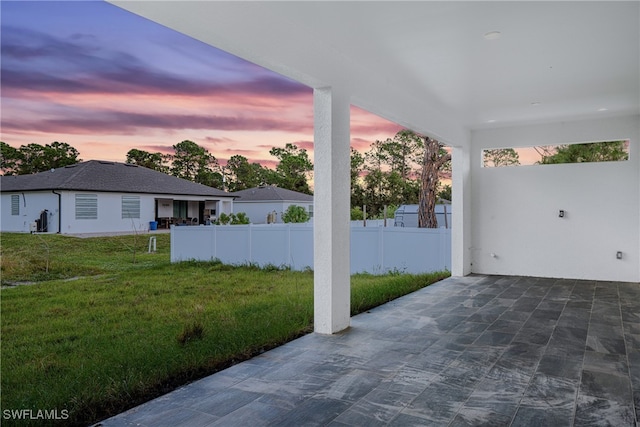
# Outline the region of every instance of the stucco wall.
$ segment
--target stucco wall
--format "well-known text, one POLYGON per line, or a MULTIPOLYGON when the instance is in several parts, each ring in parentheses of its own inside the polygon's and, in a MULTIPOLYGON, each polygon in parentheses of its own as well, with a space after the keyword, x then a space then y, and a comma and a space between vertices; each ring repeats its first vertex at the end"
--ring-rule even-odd
POLYGON ((628 281, 640 281, 640 116, 473 131, 472 136, 471 165, 472 189, 471 214, 471 249, 472 271, 476 273, 628 281), (486 148, 501 148, 618 139, 630 139, 630 159, 625 162, 615 162, 487 168, 482 168, 481 151, 486 148), (616 251, 624 252, 621 260, 616 259, 616 251), (561 209, 567 213, 563 219, 558 216, 561 209))
POLYGON ((30 232, 30 224, 40 217, 40 213, 44 210, 48 210, 48 231, 54 233, 58 231, 58 196, 49 191, 41 192, 25 192, 27 193, 14 192, 2 193, 1 198, 1 230, 4 232, 30 232), (11 215, 11 195, 18 195, 20 200, 19 215, 11 215))
POLYGON ((140 195, 140 219, 122 218, 122 194, 116 193, 101 193, 81 192, 81 194, 98 194, 98 212, 97 219, 75 219, 75 195, 78 192, 64 192, 62 199, 62 207, 63 213, 62 230, 62 234, 77 233, 118 232, 128 232, 145 231, 149 229, 149 222, 154 220, 155 212, 155 195, 140 195))

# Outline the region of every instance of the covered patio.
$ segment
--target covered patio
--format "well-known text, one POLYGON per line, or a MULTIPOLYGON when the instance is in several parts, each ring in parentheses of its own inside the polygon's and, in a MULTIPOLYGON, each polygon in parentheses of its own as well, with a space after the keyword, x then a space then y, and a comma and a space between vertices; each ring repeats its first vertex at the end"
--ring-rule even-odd
POLYGON ((522 277, 472 275, 462 278, 450 278, 351 319, 352 328, 333 336, 311 334, 170 393, 103 422, 102 426, 321 426, 531 426, 635 426, 640 417, 640 283, 606 282, 522 277))
POLYGON ((640 150, 640 2, 171 2, 110 0, 114 4, 296 80, 314 89, 314 273, 314 333, 102 423, 108 425, 471 425, 599 425, 634 426, 640 404, 640 150), (349 163, 351 104, 438 140, 453 149, 452 278, 365 314, 350 319, 349 163), (616 140, 629 141, 627 161, 485 169, 482 150, 616 140))

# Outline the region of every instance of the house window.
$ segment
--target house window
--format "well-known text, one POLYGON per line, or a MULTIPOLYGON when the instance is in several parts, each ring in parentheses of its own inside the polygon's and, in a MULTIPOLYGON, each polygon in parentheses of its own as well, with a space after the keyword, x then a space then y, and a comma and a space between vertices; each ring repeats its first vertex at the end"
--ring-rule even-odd
POLYGON ((182 218, 186 219, 187 217, 188 206, 188 202, 184 200, 174 200, 173 203, 173 217, 176 218, 182 218))
POLYGON ((75 194, 75 218, 78 220, 86 219, 90 220, 94 220, 98 218, 98 202, 96 194, 75 194))
POLYGON ((11 195, 11 215, 19 215, 20 207, 20 196, 18 195, 11 195))
POLYGON ((131 218, 140 219, 140 196, 122 196, 122 219, 126 219, 131 218))
POLYGON ((546 165, 551 164, 628 161, 630 149, 630 140, 622 140, 576 143, 572 143, 556 145, 546 145, 530 147, 499 148, 483 149, 482 154, 482 166, 489 168, 509 166, 546 165))
POLYGON ((309 205, 308 206, 308 213, 310 218, 313 218, 313 204, 309 205))

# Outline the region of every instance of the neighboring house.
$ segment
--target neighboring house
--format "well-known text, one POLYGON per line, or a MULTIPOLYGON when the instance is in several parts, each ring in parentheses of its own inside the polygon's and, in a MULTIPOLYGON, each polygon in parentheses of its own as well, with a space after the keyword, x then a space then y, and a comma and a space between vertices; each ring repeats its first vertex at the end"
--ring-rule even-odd
POLYGON ((203 224, 220 213, 231 213, 233 209, 233 196, 227 192, 192 182, 139 166, 116 162, 92 160, 37 174, 0 177, 1 209, 0 232, 27 232, 34 231, 65 234, 134 231, 147 230, 157 225, 168 228, 170 224, 183 224, 192 225, 203 224))
POLYGON ((305 208, 311 217, 313 217, 313 196, 271 185, 242 190, 231 194, 237 197, 234 201, 234 210, 237 212, 245 212, 253 224, 276 223, 282 223, 282 214, 286 211, 289 206, 294 205, 300 206, 305 208))

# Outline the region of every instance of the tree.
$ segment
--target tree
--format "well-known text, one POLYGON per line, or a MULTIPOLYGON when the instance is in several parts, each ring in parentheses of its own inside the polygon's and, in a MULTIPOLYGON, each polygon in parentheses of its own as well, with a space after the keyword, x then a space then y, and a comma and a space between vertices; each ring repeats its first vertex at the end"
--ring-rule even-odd
POLYGON ((282 219, 284 223, 304 223, 309 221, 310 217, 308 213, 304 207, 296 205, 290 205, 287 209, 282 215, 282 219))
POLYGON ((3 175, 7 176, 12 175, 18 175, 20 163, 21 159, 19 150, 13 147, 2 141, 0 141, 0 169, 3 175))
POLYGON ((437 191, 439 183, 439 171, 444 168, 450 167, 451 155, 445 151, 442 145, 436 140, 429 137, 424 137, 424 153, 422 165, 421 181, 421 186, 419 198, 418 221, 418 227, 423 228, 438 228, 437 219, 435 213, 435 206, 437 199, 437 191))
POLYGON ((279 187, 308 194, 312 194, 307 180, 313 170, 313 166, 305 149, 302 149, 291 143, 287 143, 284 148, 273 147, 268 153, 278 158, 279 162, 276 168, 274 177, 277 182, 274 183, 279 187))
POLYGON ((266 175, 265 168, 258 163, 250 163, 247 158, 241 155, 235 155, 230 158, 225 167, 225 175, 227 178, 227 187, 228 191, 238 191, 259 186, 259 185, 267 183, 265 181, 266 175))
POLYGON ((449 185, 441 185, 439 188, 437 195, 438 200, 444 200, 451 201, 452 199, 452 187, 449 185))
POLYGON ((404 129, 397 132, 392 140, 389 138, 383 142, 381 148, 385 155, 386 161, 392 172, 397 172, 400 176, 403 182, 407 182, 413 178, 417 169, 420 165, 421 156, 420 156, 423 146, 422 137, 409 129, 404 129))
POLYGON ((365 160, 364 168, 365 172, 362 191, 364 200, 362 204, 366 204, 368 213, 373 217, 381 216, 385 205, 398 205, 418 202, 419 186, 417 179, 420 173, 420 168, 421 163, 417 161, 421 156, 423 144, 421 136, 407 129, 397 132, 395 136, 382 141, 378 140, 374 142, 364 156, 365 160))
POLYGON ((166 164, 170 157, 170 155, 165 155, 159 152, 152 153, 142 150, 134 149, 128 151, 126 159, 126 163, 133 164, 161 172, 166 173, 170 170, 166 164))
POLYGON ((56 141, 50 144, 42 145, 34 143, 23 145, 18 149, 13 148, 3 142, 2 145, 2 170, 5 175, 11 174, 20 175, 42 172, 78 163, 82 159, 78 159, 79 153, 75 148, 66 143, 56 141))
POLYGON ((484 150, 483 157, 483 166, 488 167, 496 167, 516 165, 520 165, 519 157, 518 153, 512 148, 508 148, 504 149, 492 149, 484 150))
POLYGON ((543 158, 537 163, 542 164, 577 163, 586 162, 621 161, 628 160, 628 153, 626 149, 626 141, 607 141, 609 142, 587 143, 572 144, 553 146, 534 147, 543 158))
POLYGON ((220 188, 224 185, 223 176, 216 158, 204 148, 189 140, 185 140, 173 146, 175 153, 172 157, 172 165, 170 169, 171 175, 213 187, 220 188))
POLYGON ((365 163, 365 156, 353 148, 351 148, 350 160, 351 166, 350 174, 351 176, 351 207, 358 207, 363 206, 365 198, 364 189, 362 183, 361 173, 363 172, 365 163))

